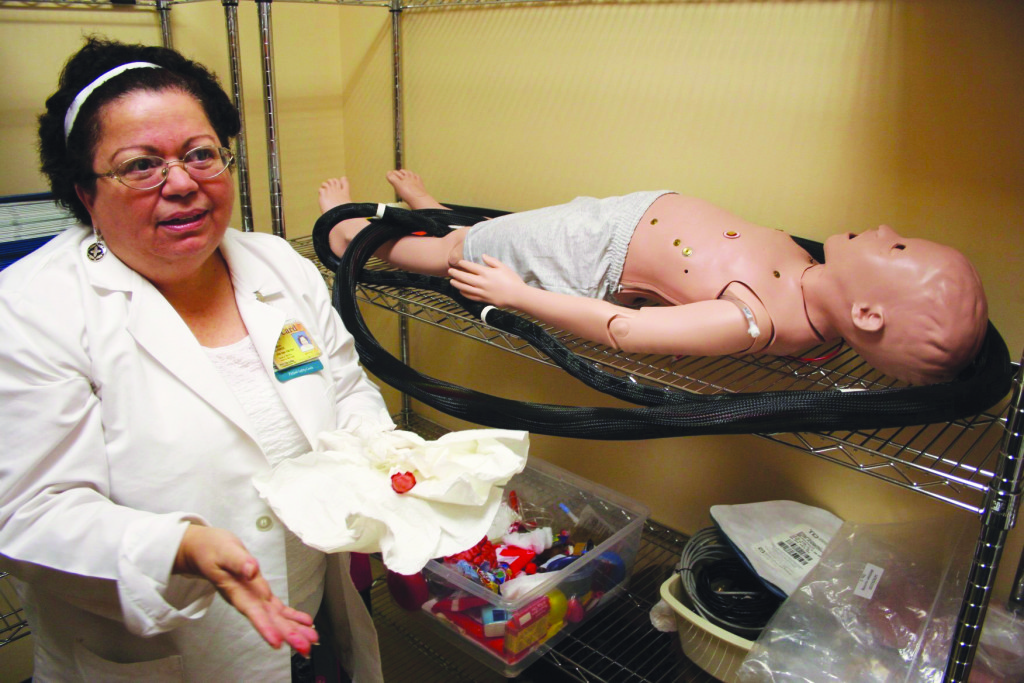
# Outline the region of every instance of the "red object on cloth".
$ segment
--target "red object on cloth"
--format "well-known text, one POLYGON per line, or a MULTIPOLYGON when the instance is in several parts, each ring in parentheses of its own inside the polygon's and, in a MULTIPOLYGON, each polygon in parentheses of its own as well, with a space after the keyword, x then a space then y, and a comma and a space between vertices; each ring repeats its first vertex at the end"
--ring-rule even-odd
POLYGON ((400 494, 404 494, 410 490, 415 486, 416 482, 415 476, 409 472, 404 472, 400 473, 397 473, 391 476, 391 485, 394 491, 400 494))

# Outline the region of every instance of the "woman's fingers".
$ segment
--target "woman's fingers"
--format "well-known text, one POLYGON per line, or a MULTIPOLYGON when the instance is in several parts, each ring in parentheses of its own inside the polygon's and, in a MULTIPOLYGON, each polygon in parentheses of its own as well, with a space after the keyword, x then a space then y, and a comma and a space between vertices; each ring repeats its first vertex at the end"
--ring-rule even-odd
POLYGON ((284 604, 273 593, 269 584, 260 572, 258 561, 249 553, 237 537, 223 529, 191 525, 182 539, 175 565, 176 573, 202 576, 211 582, 226 601, 247 618, 263 639, 275 649, 285 642, 304 655, 308 655, 310 649, 318 640, 311 616, 284 604))
POLYGON ((291 647, 304 656, 309 656, 312 647, 319 642, 318 634, 314 629, 299 625, 291 628, 285 636, 285 640, 291 647))
POLYGON ((314 620, 312 616, 284 604, 282 614, 288 619, 307 626, 312 627, 314 620))
POLYGON ((253 626, 265 641, 273 647, 278 648, 284 641, 302 654, 308 654, 310 649, 318 640, 318 634, 312 626, 313 619, 310 615, 285 605, 271 593, 265 579, 258 577, 255 581, 234 583, 222 587, 221 593, 231 604, 250 620, 253 626))

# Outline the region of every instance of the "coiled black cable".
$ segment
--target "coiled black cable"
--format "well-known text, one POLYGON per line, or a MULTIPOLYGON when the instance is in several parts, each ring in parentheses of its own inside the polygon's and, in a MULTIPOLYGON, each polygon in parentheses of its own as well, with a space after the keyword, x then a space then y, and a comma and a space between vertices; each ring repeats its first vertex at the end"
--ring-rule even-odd
POLYGON ((783 601, 764 586, 715 527, 708 527, 697 532, 688 540, 682 551, 678 569, 682 586, 695 610, 708 621, 736 635, 754 641, 783 601))

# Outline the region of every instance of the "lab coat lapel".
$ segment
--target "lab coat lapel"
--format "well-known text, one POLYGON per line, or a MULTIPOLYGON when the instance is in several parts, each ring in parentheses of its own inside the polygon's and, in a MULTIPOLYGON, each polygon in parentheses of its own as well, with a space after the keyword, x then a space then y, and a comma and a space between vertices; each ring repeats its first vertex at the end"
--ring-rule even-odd
POLYGON ((250 421, 237 399, 209 359, 188 327, 169 303, 157 290, 147 283, 134 291, 129 320, 129 331, 140 345, 171 373, 203 399, 251 436, 255 437, 250 421))
POLYGON ((128 331, 140 346, 170 373, 218 411, 255 439, 255 433, 246 414, 185 323, 165 298, 150 282, 118 260, 114 254, 108 252, 102 261, 92 263, 86 271, 93 287, 100 291, 123 291, 128 299, 128 331))

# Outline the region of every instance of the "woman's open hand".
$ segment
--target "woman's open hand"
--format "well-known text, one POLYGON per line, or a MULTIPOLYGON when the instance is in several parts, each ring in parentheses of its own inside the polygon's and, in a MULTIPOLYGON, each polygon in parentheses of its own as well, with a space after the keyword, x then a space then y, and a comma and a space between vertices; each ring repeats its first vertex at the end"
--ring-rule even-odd
POLYGON ((467 260, 460 260, 456 267, 450 268, 448 272, 454 286, 469 299, 494 305, 500 307, 516 307, 517 293, 527 286, 517 273, 497 259, 486 255, 482 255, 483 265, 467 260))
POLYGON ((223 529, 191 524, 183 537, 178 550, 173 569, 173 573, 202 577, 210 581, 224 599, 250 620, 253 626, 266 642, 276 649, 285 641, 299 653, 308 656, 312 646, 318 642, 318 635, 312 626, 313 618, 282 603, 271 591, 269 584, 261 575, 257 561, 235 535, 223 529))

